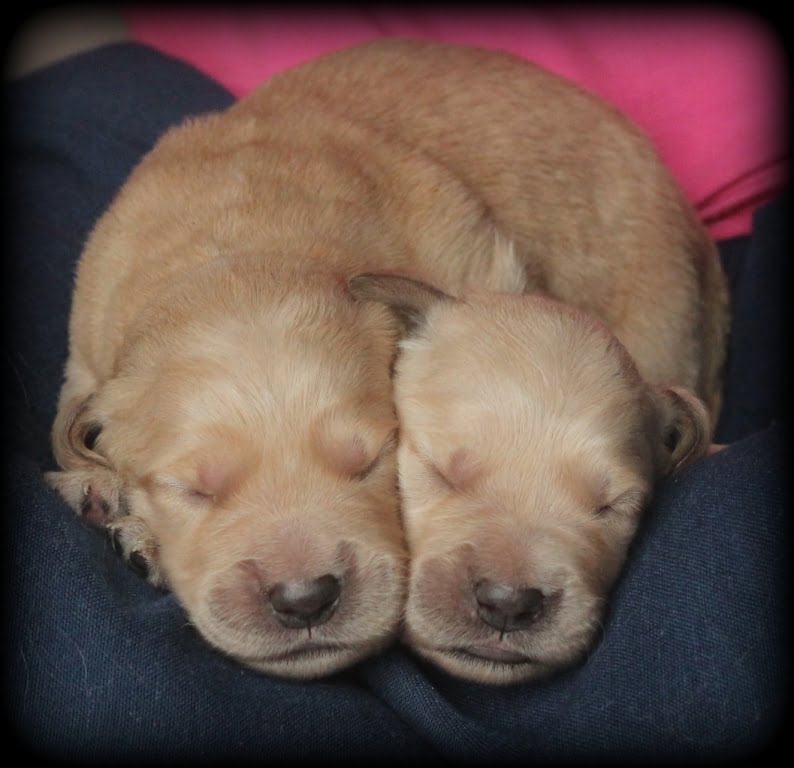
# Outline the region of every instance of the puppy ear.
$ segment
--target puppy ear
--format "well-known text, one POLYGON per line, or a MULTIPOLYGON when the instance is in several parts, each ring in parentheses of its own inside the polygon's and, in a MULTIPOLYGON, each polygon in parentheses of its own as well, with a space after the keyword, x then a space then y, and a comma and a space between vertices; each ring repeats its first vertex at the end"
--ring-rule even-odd
POLYGON ((93 396, 82 399, 77 399, 59 409, 52 431, 53 452, 58 463, 64 471, 45 473, 45 479, 52 488, 58 492, 74 511, 92 525, 103 526, 127 512, 124 491, 121 481, 108 460, 97 450, 97 442, 103 426, 92 408, 93 396))
POLYGON ((426 283, 403 276, 371 273, 364 273, 348 279, 348 287, 355 299, 381 302, 391 308, 395 315, 402 325, 406 334, 414 334, 423 324, 427 311, 434 305, 440 302, 456 302, 455 298, 426 283))
POLYGON ((711 429, 711 420, 705 405, 694 395, 686 389, 677 387, 654 387, 653 390, 659 414, 660 433, 658 437, 662 459, 663 474, 667 474, 704 456, 709 452, 711 429))
POLYGON ((102 426, 92 407, 93 395, 87 398, 75 400, 59 408, 52 431, 53 453, 59 465, 65 469, 98 465, 109 468, 109 464, 105 458, 95 450, 102 426))

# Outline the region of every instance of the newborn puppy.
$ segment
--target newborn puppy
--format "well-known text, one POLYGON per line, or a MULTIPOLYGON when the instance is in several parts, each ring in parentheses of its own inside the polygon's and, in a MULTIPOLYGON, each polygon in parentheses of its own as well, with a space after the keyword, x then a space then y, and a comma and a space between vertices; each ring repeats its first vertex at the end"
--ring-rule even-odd
POLYGON ((139 164, 89 238, 79 263, 70 324, 70 351, 52 439, 59 468, 49 481, 85 519, 113 531, 125 555, 148 568, 150 580, 174 590, 195 627, 212 645, 260 671, 291 677, 314 677, 338 670, 385 646, 399 631, 406 591, 407 557, 396 492, 395 417, 391 373, 403 318, 348 291, 348 278, 372 270, 418 277, 454 296, 472 286, 495 291, 541 290, 562 300, 582 303, 612 325, 626 317, 649 366, 675 367, 675 381, 712 385, 723 354, 710 307, 720 296, 708 290, 713 247, 641 134, 600 100, 511 55, 449 45, 385 40, 329 54, 276 76, 225 112, 195 118, 169 131, 139 164))
POLYGON ((111 528, 128 557, 146 566, 151 582, 173 589, 184 605, 191 621, 210 643, 254 668, 288 677, 310 677, 330 672, 378 649, 394 635, 404 603, 404 544, 395 497, 395 422, 389 378, 393 331, 389 320, 351 300, 337 280, 320 275, 295 275, 289 288, 286 276, 276 279, 258 259, 220 258, 165 287, 131 326, 110 378, 100 384, 80 368, 82 347, 74 348, 68 388, 83 386, 91 392, 63 411, 56 426, 56 453, 67 470, 50 478, 66 499, 90 521, 111 528))
POLYGON ((397 364, 395 395, 401 430, 398 464, 405 526, 412 559, 405 637, 418 652, 454 675, 481 682, 510 683, 541 677, 581 657, 594 640, 604 612, 605 601, 626 557, 627 549, 657 479, 707 452, 710 432, 709 415, 700 400, 684 388, 651 383, 642 376, 626 348, 604 324, 588 313, 545 297, 472 293, 460 301, 407 279, 369 275, 352 280, 356 294, 387 303, 412 321, 397 364))

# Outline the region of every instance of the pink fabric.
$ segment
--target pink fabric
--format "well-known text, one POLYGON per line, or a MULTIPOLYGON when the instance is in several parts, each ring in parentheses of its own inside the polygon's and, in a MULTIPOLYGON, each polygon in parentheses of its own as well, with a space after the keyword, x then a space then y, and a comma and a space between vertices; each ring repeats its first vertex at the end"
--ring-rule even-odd
POLYGON ((714 236, 718 238, 749 232, 751 211, 779 191, 788 178, 784 123, 786 86, 784 56, 776 37, 755 17, 737 10, 545 10, 441 10, 356 8, 345 10, 290 11, 249 8, 240 10, 164 8, 131 7, 126 14, 132 37, 195 65, 240 96, 274 73, 328 51, 382 36, 398 36, 459 42, 512 51, 596 92, 625 112, 647 132, 714 236))

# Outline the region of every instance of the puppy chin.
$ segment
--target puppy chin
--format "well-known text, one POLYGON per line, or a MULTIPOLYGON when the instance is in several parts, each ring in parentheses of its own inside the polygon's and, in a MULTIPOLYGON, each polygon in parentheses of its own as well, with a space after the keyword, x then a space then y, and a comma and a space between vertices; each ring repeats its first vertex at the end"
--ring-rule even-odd
POLYGON ((342 646, 333 644, 315 643, 309 642, 290 651, 286 651, 281 654, 264 658, 256 658, 234 657, 242 664, 264 674, 285 679, 303 680, 325 677, 350 667, 380 650, 393 638, 390 636, 377 643, 366 643, 359 646, 342 646))
MULTIPOLYGON (((576 663, 586 655, 591 642, 583 642, 580 637, 568 650, 558 649, 552 654, 530 650, 512 649, 496 635, 486 640, 459 642, 453 640, 436 645, 431 638, 421 636, 410 626, 410 618, 403 635, 404 641, 419 655, 451 676, 472 682, 494 685, 508 685, 540 681, 576 663)), ((590 640, 596 639, 594 633, 590 640)))
POLYGON ((557 669, 556 665, 519 653, 499 648, 498 644, 466 645, 441 648, 425 645, 423 641, 407 629, 405 637, 408 643, 418 654, 453 677, 472 682, 494 685, 508 685, 539 680, 551 675, 557 669))

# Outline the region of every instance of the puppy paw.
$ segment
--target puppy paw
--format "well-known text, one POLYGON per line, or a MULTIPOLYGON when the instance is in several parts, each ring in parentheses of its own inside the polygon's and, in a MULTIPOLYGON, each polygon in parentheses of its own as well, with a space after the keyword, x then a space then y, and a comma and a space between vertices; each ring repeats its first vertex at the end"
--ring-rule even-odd
POLYGON ((71 470, 45 473, 45 480, 67 503, 70 507, 88 523, 107 531, 112 541, 132 568, 155 586, 164 586, 165 582, 159 566, 159 556, 157 542, 142 519, 129 511, 126 496, 118 476, 114 473, 96 468, 88 470, 71 470))
POLYGON ((45 473, 45 480, 69 505, 73 510, 91 524, 100 527, 108 524, 127 513, 123 492, 117 476, 112 472, 95 469, 89 470, 74 470, 45 473))
POLYGON ((112 540, 131 567, 153 585, 157 587, 164 587, 166 582, 161 570, 159 560, 159 548, 156 540, 143 520, 135 515, 130 514, 113 521, 106 526, 111 535, 112 540))

